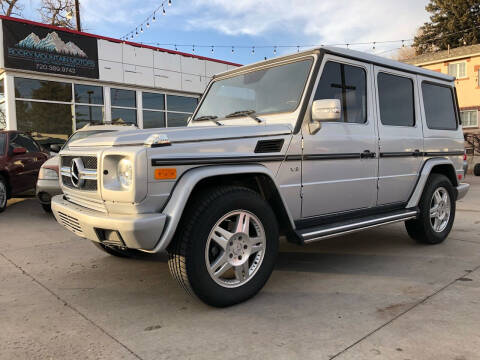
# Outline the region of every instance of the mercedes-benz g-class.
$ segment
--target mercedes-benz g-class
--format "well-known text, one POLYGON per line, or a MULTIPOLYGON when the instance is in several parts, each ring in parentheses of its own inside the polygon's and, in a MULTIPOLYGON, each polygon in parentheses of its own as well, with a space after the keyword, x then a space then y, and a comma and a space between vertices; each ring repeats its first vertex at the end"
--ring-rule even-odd
POLYGON ((129 256, 136 251, 151 252, 168 251, 170 271, 185 289, 210 305, 228 306, 248 299, 261 289, 273 271, 280 235, 300 245, 381 225, 403 221, 410 237, 421 243, 436 244, 442 242, 451 230, 455 215, 455 202, 466 194, 470 185, 462 183, 464 144, 453 77, 372 55, 346 49, 323 47, 245 66, 217 75, 208 86, 186 128, 138 130, 104 134, 77 141, 61 154, 61 178, 63 194, 53 198, 52 207, 58 221, 79 236, 89 239, 107 253, 118 256, 129 256))

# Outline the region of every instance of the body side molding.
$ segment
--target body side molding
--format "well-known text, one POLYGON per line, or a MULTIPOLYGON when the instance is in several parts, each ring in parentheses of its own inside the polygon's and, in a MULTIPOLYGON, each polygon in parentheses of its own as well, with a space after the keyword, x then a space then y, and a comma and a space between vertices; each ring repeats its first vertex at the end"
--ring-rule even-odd
POLYGON ((186 204, 195 186, 203 179, 220 175, 249 174, 262 174, 268 176, 276 187, 293 230, 295 228, 295 224, 284 199, 275 180, 275 178, 269 169, 260 164, 247 164, 243 165, 230 165, 206 166, 194 168, 184 173, 177 183, 162 213, 167 215, 168 220, 163 232, 159 240, 152 250, 142 250, 151 253, 156 253, 160 251, 165 250, 171 241, 174 235, 184 210, 186 204))

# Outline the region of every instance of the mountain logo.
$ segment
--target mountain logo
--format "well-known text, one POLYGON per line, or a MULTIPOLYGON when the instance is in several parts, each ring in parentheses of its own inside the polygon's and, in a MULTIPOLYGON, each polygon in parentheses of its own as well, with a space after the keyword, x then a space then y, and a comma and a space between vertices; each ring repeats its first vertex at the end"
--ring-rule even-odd
POLYGON ((84 51, 79 48, 76 44, 70 41, 66 43, 62 40, 58 34, 54 31, 55 32, 48 33, 47 36, 41 39, 34 33, 30 33, 27 37, 17 43, 16 46, 18 47, 37 50, 43 51, 54 52, 62 54, 82 57, 87 58, 87 56, 84 51))

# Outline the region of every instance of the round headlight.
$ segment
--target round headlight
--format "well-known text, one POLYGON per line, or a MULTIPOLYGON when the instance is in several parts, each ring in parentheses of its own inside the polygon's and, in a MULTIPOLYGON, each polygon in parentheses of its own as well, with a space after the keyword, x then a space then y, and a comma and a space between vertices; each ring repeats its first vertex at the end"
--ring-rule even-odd
POLYGON ((121 159, 123 160, 120 160, 117 166, 117 173, 120 184, 124 187, 130 187, 132 183, 133 173, 132 164, 130 160, 126 159, 121 159))

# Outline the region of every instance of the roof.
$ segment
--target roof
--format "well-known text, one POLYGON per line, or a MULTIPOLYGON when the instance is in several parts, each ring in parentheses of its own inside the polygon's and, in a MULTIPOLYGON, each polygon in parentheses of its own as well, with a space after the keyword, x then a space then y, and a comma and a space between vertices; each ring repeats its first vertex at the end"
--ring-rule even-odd
POLYGON ((414 64, 423 64, 439 62, 441 61, 468 57, 474 55, 480 55, 480 44, 474 44, 476 45, 465 46, 449 49, 451 50, 446 50, 423 54, 409 59, 404 60, 405 63, 414 64))
POLYGON ((188 57, 211 61, 234 66, 241 66, 241 64, 231 62, 198 55, 166 49, 164 48, 152 46, 140 43, 132 42, 104 36, 83 32, 61 27, 18 18, 0 15, 0 19, 18 22, 37 26, 75 34, 99 39, 113 42, 118 43, 122 43, 137 47, 150 49, 154 50, 183 56, 188 57))
POLYGON ((310 54, 323 52, 329 54, 335 55, 369 63, 375 65, 430 77, 450 82, 454 81, 454 77, 427 69, 411 65, 401 62, 368 53, 358 51, 344 48, 329 46, 322 46, 284 56, 278 57, 269 60, 251 64, 215 75, 215 77, 222 77, 226 75, 237 73, 237 72, 251 69, 263 64, 273 64, 282 61, 304 56, 310 54))

